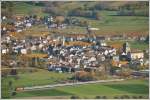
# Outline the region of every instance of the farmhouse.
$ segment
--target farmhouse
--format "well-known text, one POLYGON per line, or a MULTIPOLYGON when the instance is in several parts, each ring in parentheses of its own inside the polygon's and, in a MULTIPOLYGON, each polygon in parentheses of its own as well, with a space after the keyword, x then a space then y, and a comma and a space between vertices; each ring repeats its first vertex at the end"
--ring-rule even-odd
POLYGON ((5 54, 9 52, 9 49, 2 49, 1 52, 3 54, 5 54))

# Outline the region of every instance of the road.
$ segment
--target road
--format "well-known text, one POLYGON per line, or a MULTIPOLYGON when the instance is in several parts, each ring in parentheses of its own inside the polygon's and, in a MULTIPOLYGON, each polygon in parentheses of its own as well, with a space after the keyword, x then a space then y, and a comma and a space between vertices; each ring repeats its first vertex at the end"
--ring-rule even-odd
POLYGON ((48 89, 56 87, 70 86, 79 85, 88 84, 97 83, 110 82, 114 82, 123 81, 126 79, 112 79, 110 80, 105 80, 93 81, 83 82, 69 83, 62 84, 48 85, 38 86, 28 87, 24 87, 23 90, 20 91, 32 91, 37 90, 48 89))
POLYGON ((10 68, 0 68, 0 70, 5 70, 18 69, 24 69, 22 70, 27 69, 35 69, 37 68, 27 67, 20 67, 22 68, 17 67, 14 67, 10 68))

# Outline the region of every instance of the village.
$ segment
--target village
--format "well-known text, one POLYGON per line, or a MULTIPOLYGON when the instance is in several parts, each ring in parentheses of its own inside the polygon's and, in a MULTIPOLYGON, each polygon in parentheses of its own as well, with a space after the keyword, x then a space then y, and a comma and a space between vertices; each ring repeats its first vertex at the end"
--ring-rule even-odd
MULTIPOLYGON (((93 31, 97 30, 88 26, 87 27, 87 31, 83 34, 62 34, 60 33, 48 34, 38 37, 30 37, 23 39, 15 39, 13 35, 13 33, 19 33, 27 28, 29 28, 33 25, 42 23, 47 25, 48 28, 67 28, 67 24, 65 23, 61 24, 57 24, 53 23, 53 17, 51 16, 44 20, 41 20, 33 17, 16 17, 14 23, 12 23, 14 28, 8 29, 5 27, 2 28, 2 48, 1 50, 2 56, 9 55, 21 55, 30 57, 33 61, 23 62, 23 63, 29 67, 36 66, 37 66, 39 62, 44 61, 45 61, 45 64, 41 65, 42 67, 40 68, 46 69, 50 71, 55 71, 60 73, 65 72, 73 72, 87 70, 87 71, 92 70, 104 70, 104 66, 106 69, 107 67, 106 72, 117 75, 117 70, 112 71, 112 69, 119 68, 129 68, 134 70, 132 71, 136 71, 143 68, 144 69, 148 68, 148 63, 149 65, 148 59, 144 59, 146 54, 148 55, 148 50, 144 52, 139 50, 132 50, 129 43, 125 41, 121 48, 119 48, 119 49, 107 44, 105 41, 116 40, 129 40, 136 41, 136 37, 134 40, 130 37, 122 36, 121 35, 108 37, 102 36, 96 36, 93 31), (40 54, 39 56, 37 55, 40 54), (43 54, 44 56, 41 55, 43 54), (30 62, 32 63, 27 63, 30 62)), ((19 62, 22 62, 20 61, 16 61, 15 59, 11 59, 9 63, 4 63, 7 62, 2 60, 2 65, 6 66, 19 67, 19 62)), ((137 39, 139 39, 145 42, 146 38, 147 37, 141 37, 137 39)), ((4 15, 2 21, 6 21, 7 19, 4 15)), ((120 72, 119 69, 118 72, 120 72)))
POLYGON ((112 98, 115 99, 125 99, 148 98, 148 93, 149 65, 149 40, 148 27, 147 2, 139 3, 141 2, 134 2, 130 4, 129 2, 90 2, 48 2, 38 2, 30 1, 28 2, 3 2, 2 6, 1 23, 1 61, 2 93, 2 98, 28 98, 32 97, 39 98, 39 97, 67 99, 69 98, 74 99, 84 98, 85 99, 89 98, 102 99, 112 98), (74 5, 74 8, 70 7, 74 5))

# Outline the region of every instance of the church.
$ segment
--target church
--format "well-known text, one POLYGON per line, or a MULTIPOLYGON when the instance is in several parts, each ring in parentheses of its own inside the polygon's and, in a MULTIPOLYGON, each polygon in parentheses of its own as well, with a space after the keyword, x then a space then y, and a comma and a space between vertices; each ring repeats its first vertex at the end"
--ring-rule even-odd
POLYGON ((127 60, 132 61, 130 60, 143 59, 144 57, 144 52, 139 50, 131 50, 130 46, 128 42, 127 42, 123 44, 123 51, 121 55, 123 56, 121 57, 125 57, 127 60))

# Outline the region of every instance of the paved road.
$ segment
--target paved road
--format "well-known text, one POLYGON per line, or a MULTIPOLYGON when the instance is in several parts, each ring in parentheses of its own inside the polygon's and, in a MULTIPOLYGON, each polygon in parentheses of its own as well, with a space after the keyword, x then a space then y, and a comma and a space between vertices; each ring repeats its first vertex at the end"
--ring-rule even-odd
POLYGON ((23 87, 25 88, 21 91, 32 91, 37 90, 48 89, 56 87, 70 86, 76 85, 80 85, 87 84, 97 83, 110 82, 114 82, 123 81, 126 79, 112 79, 110 80, 105 80, 93 81, 83 82, 69 83, 62 84, 48 85, 39 86, 27 87, 23 87))
POLYGON ((35 69, 37 68, 29 67, 20 67, 22 68, 17 67, 14 67, 10 68, 0 68, 0 70, 4 70, 17 69, 24 69, 22 70, 27 69, 35 69))

